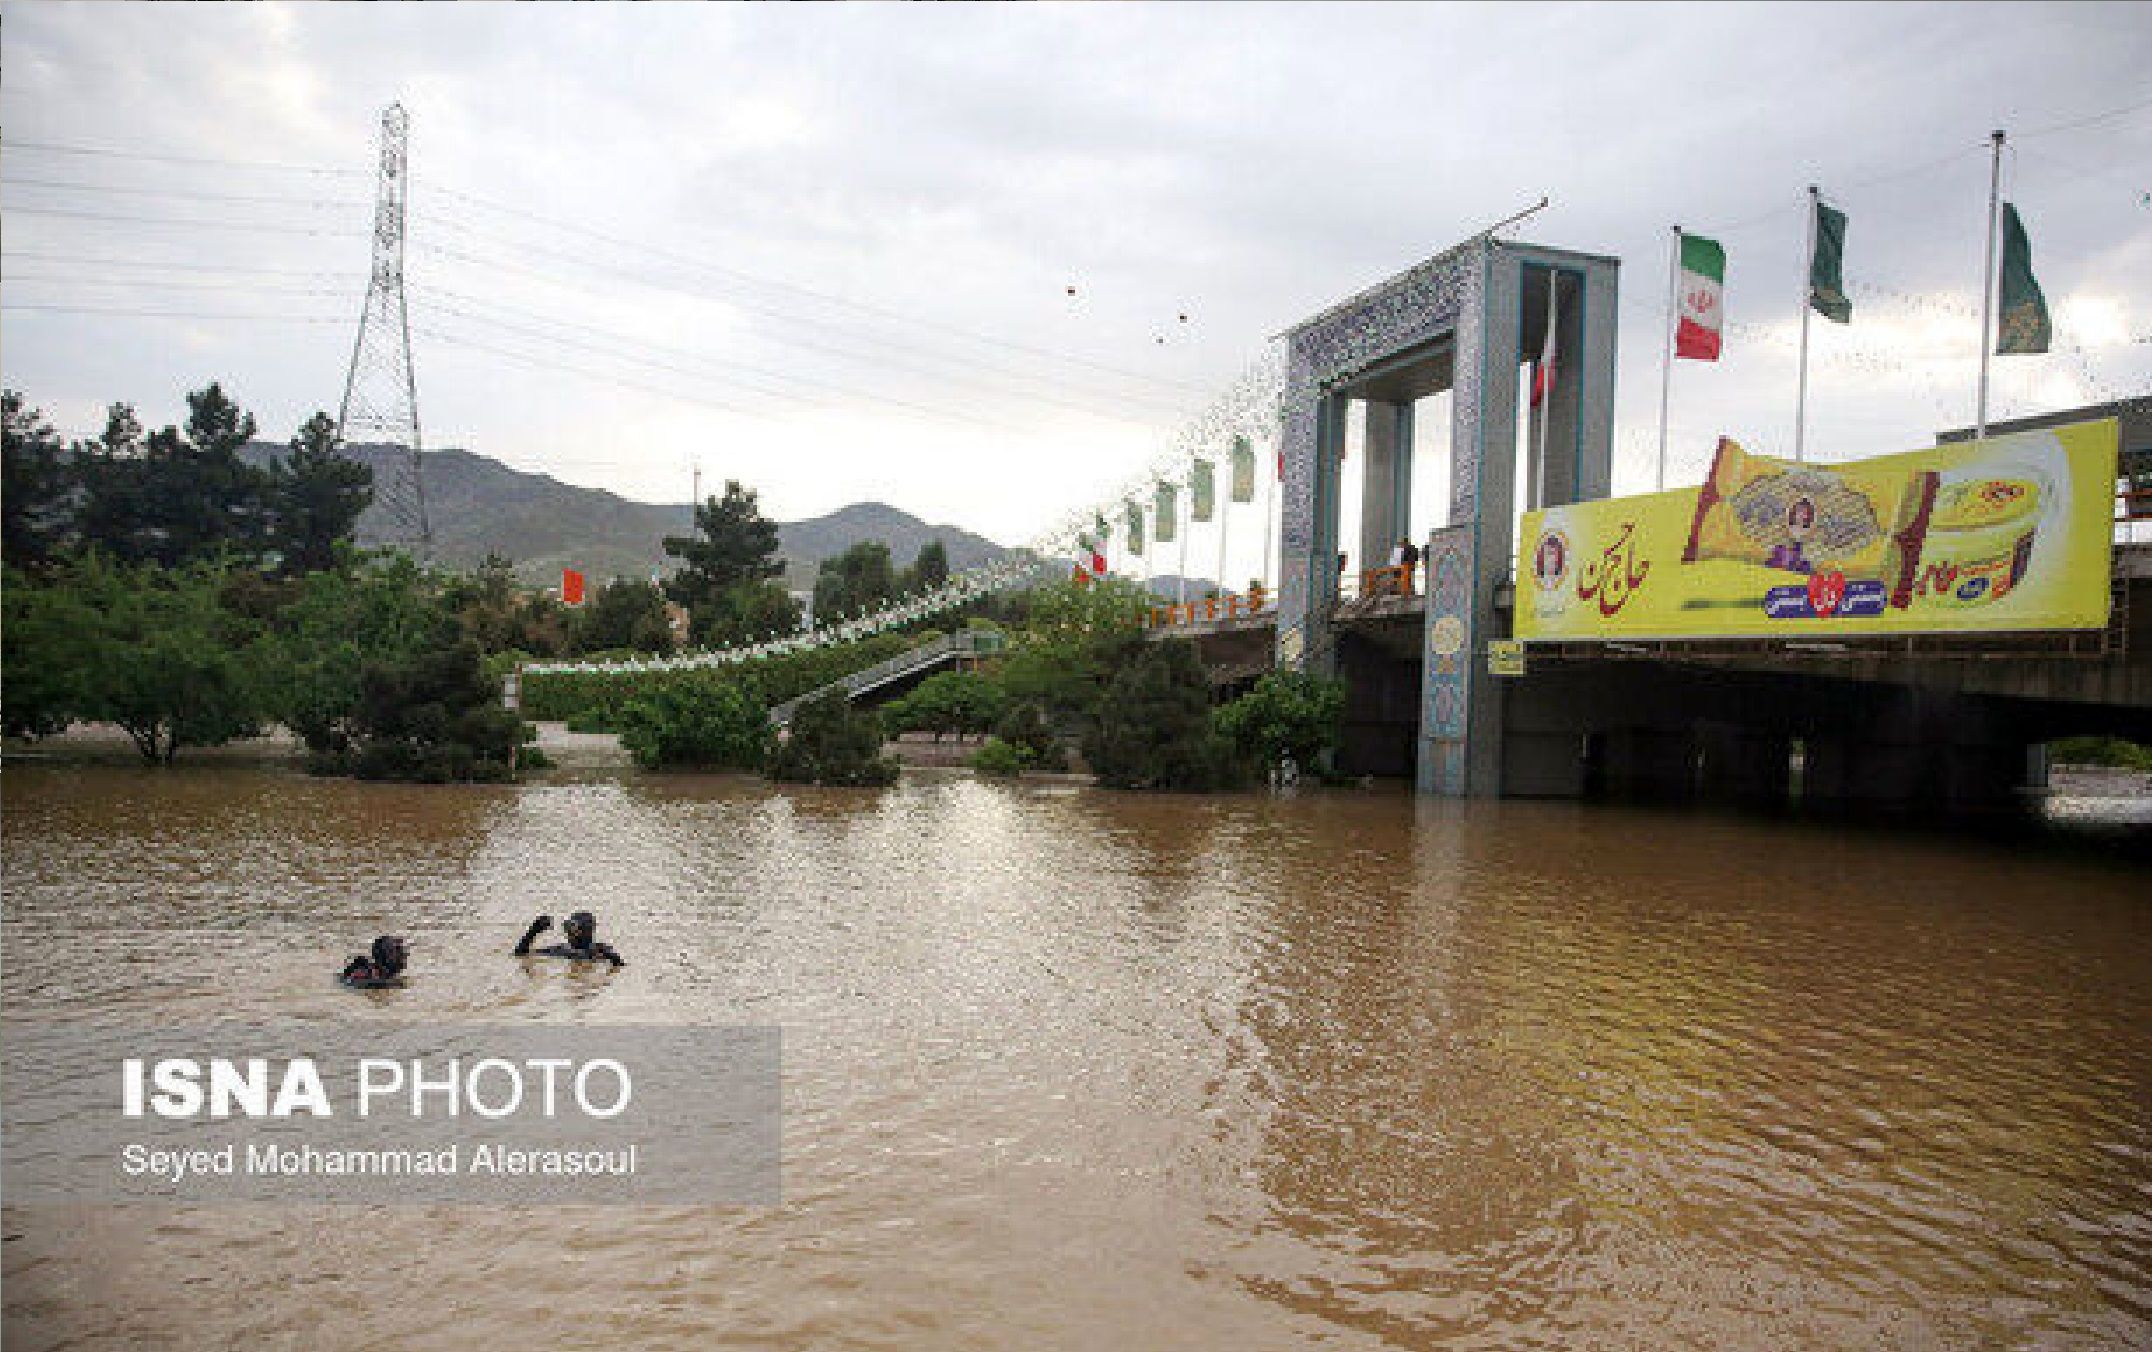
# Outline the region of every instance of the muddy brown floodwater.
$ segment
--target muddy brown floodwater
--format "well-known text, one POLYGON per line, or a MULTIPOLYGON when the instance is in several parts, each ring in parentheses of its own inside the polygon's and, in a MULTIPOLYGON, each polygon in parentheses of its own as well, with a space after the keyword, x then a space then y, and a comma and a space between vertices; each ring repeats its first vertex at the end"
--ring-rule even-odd
POLYGON ((1195 799, 918 776, 888 793, 778 792, 745 780, 608 775, 503 789, 362 785, 231 765, 155 771, 14 764, 5 771, 5 1013, 169 1025, 225 1018, 782 1025, 785 1039, 784 1202, 777 1207, 7 1209, 4 1328, 10 1349, 85 1345, 904 1348, 2112 1346, 2152 1343, 2152 887, 2143 868, 2094 854, 1564 804, 1452 804, 1364 794, 1195 799), (613 977, 533 974, 502 954, 530 914, 592 905, 632 963, 613 977), (341 993, 327 976, 372 934, 412 935, 416 980, 400 993, 341 993))

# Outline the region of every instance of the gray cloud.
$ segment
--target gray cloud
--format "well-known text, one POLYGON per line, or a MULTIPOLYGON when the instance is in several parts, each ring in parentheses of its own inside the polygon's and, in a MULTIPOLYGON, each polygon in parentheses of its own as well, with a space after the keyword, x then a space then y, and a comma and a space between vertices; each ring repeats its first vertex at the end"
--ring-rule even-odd
MULTIPOLYGON (((5 138, 367 170, 379 108, 400 98, 414 115, 413 305, 418 341, 428 437, 646 498, 681 497, 687 460, 759 483, 773 508, 797 516, 869 494, 1014 539, 1134 470, 1271 332, 1547 193, 1556 200, 1526 236, 1623 257, 1622 486, 1648 485, 1667 228, 1675 220, 1726 242, 1730 317, 1766 331, 1731 334, 1725 363, 1677 372, 1676 464, 1694 468, 1722 430, 1769 449, 1788 439, 1802 188, 1819 181, 1852 215, 1848 276, 1898 293, 1858 292, 1856 326, 1818 334, 1811 439, 1834 456, 1901 450, 1970 415, 1974 333, 1941 307, 1970 304, 1979 264, 1987 129, 2035 130, 2144 100, 2152 14, 2147 6, 1140 5, 1091 7, 7 6, 3 34, 5 138), (728 274, 772 278, 943 327, 910 326, 728 274), (967 341, 952 327, 1138 374, 1142 380, 967 341), (457 193, 637 242, 628 248, 485 208, 457 193), (505 306, 492 326, 450 316, 444 290, 505 306), (699 374, 623 362, 615 332, 663 346, 642 356, 699 374), (678 399, 537 365, 532 357, 681 393, 678 399)), ((302 316, 322 323, 9 310, 0 324, 6 378, 78 431, 113 397, 171 419, 187 386, 223 377, 280 432, 338 397, 366 260, 361 236, 265 234, 29 215, 37 206, 365 230, 367 179, 23 152, 6 154, 7 302, 302 316), (310 198, 329 205, 273 207, 77 194, 19 184, 25 177, 310 198), (149 260, 158 269, 32 262, 35 252, 149 260), (91 286, 90 282, 221 278, 225 289, 91 286), (183 269, 288 269, 248 278, 183 269)), ((2002 363, 2001 407, 2152 387, 2152 346, 2107 343, 2152 327, 2152 109, 2024 142, 2008 167, 2067 339, 2103 342, 2087 353, 2002 363)))

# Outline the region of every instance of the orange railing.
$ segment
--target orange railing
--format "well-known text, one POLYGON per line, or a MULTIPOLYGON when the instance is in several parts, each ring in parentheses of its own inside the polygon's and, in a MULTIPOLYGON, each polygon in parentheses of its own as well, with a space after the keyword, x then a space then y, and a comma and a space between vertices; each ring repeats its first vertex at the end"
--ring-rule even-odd
POLYGON ((1417 565, 1396 565, 1361 570, 1356 577, 1346 576, 1340 578, 1340 602, 1385 597, 1406 597, 1414 594, 1414 577, 1417 565))
POLYGON ((1154 606, 1147 621, 1148 627, 1159 628, 1257 617, 1275 607, 1275 594, 1266 589, 1258 589, 1245 594, 1229 594, 1209 597, 1183 605, 1154 606))

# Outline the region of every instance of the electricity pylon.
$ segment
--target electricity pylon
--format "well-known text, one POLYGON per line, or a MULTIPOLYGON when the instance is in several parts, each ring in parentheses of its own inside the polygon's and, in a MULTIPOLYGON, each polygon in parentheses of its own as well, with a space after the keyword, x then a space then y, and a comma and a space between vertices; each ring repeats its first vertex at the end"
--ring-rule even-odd
POLYGON ((338 438, 344 443, 385 443, 394 450, 388 482, 375 484, 377 499, 388 513, 395 542, 415 545, 423 558, 431 549, 431 535, 422 483, 420 427, 404 287, 404 254, 408 176, 408 116, 398 103, 383 112, 380 170, 373 237, 371 274, 338 422, 338 438))

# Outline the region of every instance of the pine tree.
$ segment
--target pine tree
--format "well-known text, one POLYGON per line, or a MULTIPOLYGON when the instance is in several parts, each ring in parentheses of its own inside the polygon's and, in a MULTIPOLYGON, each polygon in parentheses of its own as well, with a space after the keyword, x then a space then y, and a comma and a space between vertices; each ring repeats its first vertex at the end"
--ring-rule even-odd
POLYGON ((371 469, 341 453, 334 421, 324 412, 316 412, 289 442, 290 453, 273 461, 269 474, 270 544, 280 556, 280 569, 288 576, 324 570, 334 565, 337 544, 352 537, 357 520, 373 498, 371 469))

